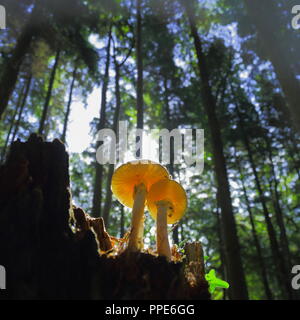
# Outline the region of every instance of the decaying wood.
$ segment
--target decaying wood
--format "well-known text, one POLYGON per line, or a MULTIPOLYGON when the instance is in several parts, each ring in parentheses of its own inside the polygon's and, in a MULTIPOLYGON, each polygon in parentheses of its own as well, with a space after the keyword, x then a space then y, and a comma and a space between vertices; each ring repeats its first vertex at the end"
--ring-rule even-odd
POLYGON ((184 249, 186 257, 186 274, 190 281, 194 286, 201 284, 201 282, 205 281, 205 272, 204 259, 203 250, 202 246, 200 242, 195 242, 191 243, 186 244, 184 249))
POLYGON ((106 230, 103 218, 101 217, 99 218, 92 218, 89 220, 91 228, 95 232, 96 236, 96 238, 98 241, 98 245, 100 250, 103 251, 107 251, 113 248, 112 244, 111 239, 109 235, 106 230))
POLYGON ((95 234, 98 246, 98 249, 105 252, 113 248, 111 238, 107 232, 105 226, 104 221, 102 217, 98 218, 92 218, 87 214, 80 208, 73 206, 73 213, 76 230, 76 235, 81 238, 85 235, 85 233, 89 230, 93 231, 95 234))
MULTIPOLYGON (((4 297, 8 299, 162 299, 210 299, 207 282, 203 279, 194 285, 186 275, 184 263, 167 262, 165 258, 146 253, 131 253, 124 250, 115 255, 99 253, 109 250, 114 243, 113 238, 107 233, 102 219, 93 219, 81 209, 73 206, 69 189, 68 155, 63 144, 58 140, 46 142, 36 135, 32 135, 27 142, 16 141, 12 145, 7 159, 4 165, 0 167, 0 264, 6 268, 7 276, 7 289, 4 297)), ((197 268, 190 269, 197 279, 197 268)), ((188 261, 193 261, 188 253, 188 261)))

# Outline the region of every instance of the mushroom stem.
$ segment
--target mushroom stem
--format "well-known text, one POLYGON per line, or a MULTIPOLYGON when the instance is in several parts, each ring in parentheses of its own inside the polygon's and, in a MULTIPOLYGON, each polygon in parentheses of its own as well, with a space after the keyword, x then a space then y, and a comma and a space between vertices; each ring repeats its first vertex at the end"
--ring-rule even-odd
POLYGON ((156 202, 157 208, 157 215, 156 224, 157 230, 156 232, 157 250, 159 256, 165 256, 169 262, 171 259, 171 253, 168 236, 167 227, 167 216, 168 210, 173 206, 170 202, 165 200, 161 200, 161 201, 156 202))
POLYGON ((134 202, 132 212, 132 216, 131 231, 129 239, 128 248, 129 251, 138 251, 143 249, 143 243, 144 221, 144 214, 145 200, 147 191, 145 185, 142 183, 135 187, 134 202))

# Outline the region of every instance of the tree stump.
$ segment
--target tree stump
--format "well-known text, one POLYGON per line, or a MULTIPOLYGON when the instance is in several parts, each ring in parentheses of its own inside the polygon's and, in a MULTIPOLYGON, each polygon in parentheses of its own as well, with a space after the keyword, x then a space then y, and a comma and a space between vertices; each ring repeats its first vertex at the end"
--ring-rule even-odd
POLYGON ((44 142, 41 137, 33 134, 27 142, 16 141, 12 145, 5 164, 0 169, 0 264, 6 268, 6 282, 5 299, 210 299, 207 282, 204 278, 204 270, 195 266, 194 262, 167 262, 165 258, 146 253, 129 253, 125 250, 115 256, 103 252, 112 248, 111 238, 106 231, 102 220, 91 219, 81 208, 75 208, 72 204, 69 181, 68 162, 68 155, 63 144, 58 139, 51 142, 44 142), (196 281, 190 281, 189 275, 194 274, 196 281))

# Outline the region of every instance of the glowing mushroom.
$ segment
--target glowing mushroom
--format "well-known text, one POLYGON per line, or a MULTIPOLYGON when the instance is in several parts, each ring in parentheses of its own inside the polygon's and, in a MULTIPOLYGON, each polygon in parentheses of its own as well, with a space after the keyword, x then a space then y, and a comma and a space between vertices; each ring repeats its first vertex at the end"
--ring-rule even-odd
POLYGON ((153 184, 148 193, 147 198, 147 205, 150 212, 152 216, 156 221, 156 231, 157 251, 159 256, 165 256, 169 260, 171 260, 171 253, 168 236, 167 229, 167 224, 173 224, 180 220, 185 212, 187 205, 187 199, 185 191, 180 184, 173 180, 167 180, 165 179, 153 184))
POLYGON ((132 209, 132 216, 131 231, 128 246, 128 250, 133 251, 137 251, 143 249, 144 216, 145 199, 146 199, 147 192, 154 183, 162 179, 169 179, 169 174, 166 168, 157 163, 146 160, 142 160, 140 161, 133 161, 122 165, 118 168, 115 171, 112 178, 111 188, 113 193, 122 204, 132 209))

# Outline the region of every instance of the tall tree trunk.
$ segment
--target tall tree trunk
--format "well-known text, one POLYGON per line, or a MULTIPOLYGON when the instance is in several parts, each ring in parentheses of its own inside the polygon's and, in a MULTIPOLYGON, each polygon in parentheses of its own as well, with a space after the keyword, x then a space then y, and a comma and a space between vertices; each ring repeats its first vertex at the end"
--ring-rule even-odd
POLYGON ((77 66, 75 66, 73 71, 72 80, 70 88, 69 97, 68 101, 67 108, 65 115, 63 130, 63 132, 61 138, 62 142, 64 142, 65 144, 66 138, 67 129, 68 125, 69 117, 71 109, 72 100, 74 87, 75 81, 76 80, 77 66))
POLYGON ((26 87, 25 92, 23 97, 21 106, 19 110, 17 121, 15 125, 14 131, 12 137, 11 142, 14 142, 16 138, 20 125, 20 124, 25 106, 26 105, 26 101, 29 93, 32 81, 32 75, 30 74, 29 78, 28 78, 26 87))
POLYGON ((295 149, 291 145, 291 143, 288 143, 287 149, 289 150, 287 151, 290 158, 291 158, 293 167, 291 168, 294 169, 296 171, 298 178, 299 181, 300 179, 300 174, 299 161, 300 160, 296 159, 295 154, 299 154, 297 153, 299 152, 295 153, 295 149))
MULTIPOLYGON (((137 117, 137 129, 143 129, 144 123, 144 111, 143 88, 143 64, 142 41, 142 25, 141 8, 141 4, 142 0, 136 0, 136 48, 137 70, 137 86, 136 93, 137 97, 136 101, 137 117)), ((138 158, 142 156, 142 137, 140 137, 141 141, 141 148, 135 153, 138 158)), ((138 142, 139 138, 137 136, 136 141, 138 142)))
POLYGON ((9 143, 11 134, 13 129, 18 112, 21 107, 22 99, 24 95, 26 86, 26 84, 23 84, 19 93, 18 100, 15 106, 15 109, 11 119, 9 128, 4 146, 1 153, 1 163, 2 163, 5 157, 9 143))
POLYGON ((180 238, 180 242, 181 242, 185 241, 185 232, 183 231, 185 231, 183 226, 183 222, 182 224, 181 222, 179 230, 180 238))
POLYGON ((219 198, 221 210, 222 224, 225 243, 225 255, 228 274, 228 280, 230 284, 229 294, 232 299, 248 299, 248 295, 245 277, 240 252, 240 248, 231 200, 230 190, 224 153, 220 127, 216 112, 216 103, 210 86, 208 69, 206 63, 206 58, 203 52, 201 40, 198 34, 192 2, 180 0, 185 9, 187 14, 198 60, 198 65, 202 87, 201 90, 204 106, 208 119, 212 143, 213 157, 218 189, 219 198))
POLYGON ((125 234, 125 220, 124 211, 124 207, 122 204, 120 207, 121 212, 120 227, 120 238, 123 238, 125 234))
MULTIPOLYGON (((118 126, 120 117, 121 107, 121 103, 120 80, 120 71, 122 66, 127 60, 130 55, 132 49, 130 49, 127 55, 120 64, 119 62, 118 64, 116 56, 114 53, 115 78, 115 88, 116 102, 116 106, 113 119, 113 129, 116 135, 117 141, 119 141, 118 130, 118 126)), ((104 207, 103 212, 103 218, 105 222, 106 226, 110 225, 109 224, 109 214, 111 206, 112 200, 111 181, 113 174, 114 170, 114 166, 112 163, 109 167, 107 179, 106 192, 106 198, 104 207)), ((124 230, 124 220, 123 222, 123 232, 124 230)), ((122 220, 121 222, 121 227, 122 225, 122 220)), ((124 214, 123 210, 122 213, 124 214)))
POLYGON ((109 226, 109 217, 112 201, 111 181, 114 171, 115 166, 113 165, 115 164, 110 164, 109 166, 106 183, 106 192, 105 201, 103 209, 103 214, 102 214, 105 224, 108 229, 109 226))
POLYGON ((299 108, 300 86, 299 82, 296 78, 290 64, 286 59, 285 48, 283 48, 277 36, 280 33, 275 22, 277 18, 272 15, 266 18, 266 14, 276 11, 276 4, 272 3, 272 1, 264 0, 244 0, 248 13, 255 25, 262 45, 270 60, 273 66, 288 103, 294 122, 296 128, 300 131, 300 112, 299 108))
POLYGON ((144 119, 144 108, 143 103, 144 105, 143 96, 143 64, 142 41, 142 28, 141 5, 141 0, 136 0, 137 16, 136 14, 137 19, 136 32, 136 45, 137 67, 137 128, 142 129, 143 129, 144 119))
MULTIPOLYGON (((115 69, 115 86, 116 102, 116 106, 114 114, 113 125, 113 129, 116 134, 117 142, 119 138, 117 133, 118 131, 118 125, 120 114, 121 104, 120 83, 119 85, 120 79, 120 67, 117 62, 115 57, 114 61, 115 69)), ((106 198, 104 207, 103 212, 103 218, 106 226, 110 225, 109 224, 109 214, 111 206, 112 201, 111 180, 113 175, 114 169, 114 165, 110 163, 109 167, 107 179, 106 194, 106 198)))
MULTIPOLYGON (((273 185, 273 191, 271 187, 271 195, 273 193, 274 194, 273 201, 275 212, 276 220, 279 227, 280 233, 280 242, 282 250, 282 252, 285 258, 286 264, 286 269, 288 273, 289 273, 292 267, 291 256, 289 248, 289 243, 286 231, 284 219, 282 209, 280 203, 280 197, 278 189, 278 182, 276 177, 275 166, 273 160, 272 151, 270 141, 268 141, 268 137, 267 136, 266 141, 268 154, 269 156, 271 172, 271 186, 273 185)), ((288 277, 289 275, 290 274, 285 275, 288 277)))
MULTIPOLYGON (((109 79, 110 54, 111 43, 111 39, 112 26, 111 24, 109 28, 108 39, 108 43, 106 49, 106 62, 104 75, 102 89, 101 98, 101 102, 100 119, 97 127, 98 131, 105 128, 106 120, 106 98, 109 79)), ((101 217, 102 190, 103 170, 103 166, 96 161, 96 171, 94 184, 94 188, 92 208, 92 213, 91 213, 93 217, 101 217)), ((100 142, 96 142, 96 150, 100 147, 100 142)))
MULTIPOLYGON (((219 207, 218 205, 216 214, 217 220, 217 228, 219 243, 220 259, 221 265, 220 269, 221 275, 223 279, 227 278, 226 271, 225 259, 224 250, 224 242, 222 232, 221 224, 221 220, 219 211, 219 207)), ((223 300, 226 300, 227 293, 225 288, 223 291, 223 300)))
MULTIPOLYGON (((164 95, 163 100, 164 98, 165 116, 165 128, 167 128, 170 132, 173 128, 173 123, 170 110, 169 99, 169 92, 168 87, 167 78, 164 74, 163 79, 164 91, 164 95)), ((170 141, 170 162, 167 167, 170 174, 174 179, 174 142, 172 138, 170 141)), ((172 236, 174 244, 178 244, 179 242, 178 228, 179 224, 177 224, 174 228, 172 234, 172 236)))
POLYGON ((236 110, 239 120, 239 124, 241 129, 242 137, 245 146, 252 171, 254 175, 256 187, 259 195, 267 228, 273 258, 276 268, 278 277, 277 277, 280 288, 284 297, 289 296, 287 297, 292 298, 291 293, 289 280, 286 276, 285 264, 279 248, 279 245, 276 237, 276 233, 272 223, 267 205, 263 191, 255 164, 252 154, 251 146, 244 128, 244 122, 237 103, 236 103, 236 110))
POLYGON ((257 234, 253 213, 251 208, 250 203, 245 185, 244 179, 241 168, 240 162, 238 156, 235 155, 235 159, 237 164, 238 169, 240 178, 242 185, 243 192, 246 204, 250 222, 252 235, 254 244, 257 252, 258 262, 258 263, 260 267, 262 280, 264 287, 266 297, 270 300, 273 300, 273 296, 270 288, 267 274, 267 270, 265 265, 261 247, 258 235, 257 234))
MULTIPOLYGON (((128 52, 126 56, 121 63, 117 63, 116 52, 115 54, 116 49, 114 45, 114 52, 113 59, 114 57, 115 77, 115 88, 116 102, 116 106, 113 119, 113 129, 116 135, 117 141, 119 141, 118 130, 119 118, 120 120, 121 104, 120 77, 121 68, 125 62, 126 62, 130 55, 132 50, 132 46, 128 52)), ((112 201, 111 181, 113 174, 115 166, 112 164, 110 164, 108 171, 106 189, 106 197, 104 206, 103 211, 103 218, 107 227, 109 226, 109 217, 112 201)), ((124 212, 122 208, 121 227, 121 235, 123 230, 124 235, 124 212)))
POLYGON ((34 36, 35 30, 30 21, 25 27, 22 32, 17 41, 16 46, 13 51, 12 55, 6 63, 0 82, 0 119, 7 107, 10 97, 15 87, 17 81, 20 68, 23 61, 30 47, 32 40, 34 36))
POLYGON ((42 116, 40 121, 38 133, 42 135, 44 134, 46 122, 48 117, 48 112, 54 84, 56 72, 58 67, 60 56, 60 51, 59 48, 56 52, 55 60, 51 73, 46 97, 45 102, 43 107, 43 111, 42 116))

